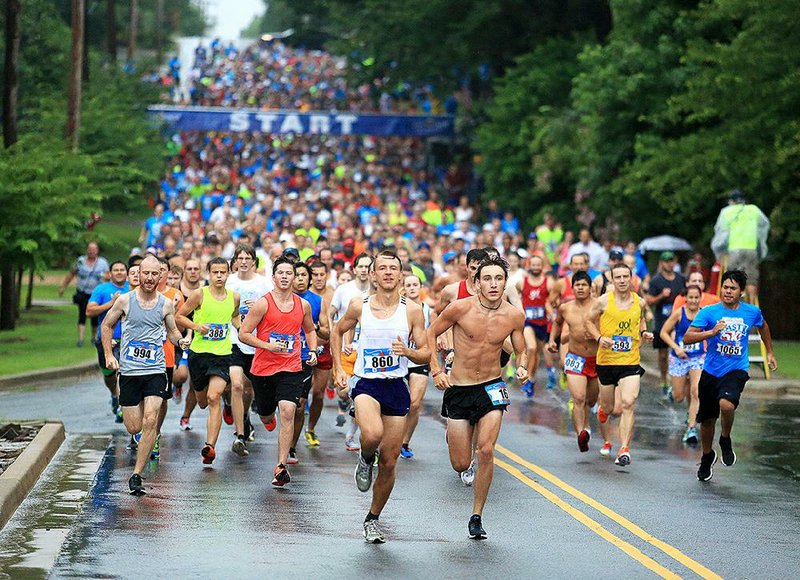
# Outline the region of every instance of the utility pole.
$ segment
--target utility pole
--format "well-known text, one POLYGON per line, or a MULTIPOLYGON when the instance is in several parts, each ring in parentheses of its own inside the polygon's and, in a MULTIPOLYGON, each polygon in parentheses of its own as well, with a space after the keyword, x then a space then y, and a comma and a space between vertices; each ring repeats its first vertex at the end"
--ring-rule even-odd
MULTIPOLYGON (((4 145, 7 148, 15 144, 18 138, 17 125, 18 62, 19 58, 20 36, 19 26, 21 5, 20 0, 6 0, 5 23, 5 62, 3 92, 3 118, 2 122, 4 145)), ((0 293, 0 330, 13 330, 16 325, 16 293, 14 271, 14 264, 8 259, 3 259, 0 269, 0 279, 2 283, 2 289, 0 293)))
POLYGON ((136 42, 138 31, 138 0, 130 0, 129 34, 129 38, 127 54, 127 61, 128 65, 132 64, 134 60, 134 55, 136 48, 136 42))
POLYGON ((109 58, 109 62, 113 65, 116 65, 117 61, 117 30, 116 15, 115 0, 107 0, 106 22, 107 34, 107 50, 109 58))
POLYGON ((72 0, 71 24, 72 30, 71 62, 70 71, 66 136, 68 148, 74 152, 78 152, 79 142, 80 118, 81 90, 84 22, 84 0, 72 0))

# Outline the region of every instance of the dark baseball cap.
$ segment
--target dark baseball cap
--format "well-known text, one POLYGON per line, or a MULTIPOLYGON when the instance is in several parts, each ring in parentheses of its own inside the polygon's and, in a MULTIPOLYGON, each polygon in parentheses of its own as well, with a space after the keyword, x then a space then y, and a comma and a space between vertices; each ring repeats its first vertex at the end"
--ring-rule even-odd
POLYGON ((296 247, 295 249, 294 247, 290 247, 283 250, 282 255, 287 257, 291 256, 297 258, 301 257, 300 256, 299 252, 296 247))
POLYGON ((745 200, 745 195, 742 191, 738 189, 735 189, 730 192, 730 199, 733 201, 741 201, 745 200))
POLYGON ((665 261, 674 260, 676 257, 673 251, 663 251, 660 255, 660 259, 661 261, 665 261))
POLYGON ((616 249, 609 251, 609 260, 622 260, 624 256, 624 253, 620 250, 616 249))
POLYGON ((425 241, 421 241, 417 246, 417 250, 424 248, 430 250, 431 248, 430 244, 429 243, 425 241))

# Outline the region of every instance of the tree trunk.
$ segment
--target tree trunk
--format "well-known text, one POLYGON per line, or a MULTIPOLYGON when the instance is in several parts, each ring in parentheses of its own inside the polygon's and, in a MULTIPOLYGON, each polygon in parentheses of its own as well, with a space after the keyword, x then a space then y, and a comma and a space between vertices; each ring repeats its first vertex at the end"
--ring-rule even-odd
POLYGON ((66 135, 68 148, 74 152, 78 152, 79 142, 80 118, 81 89, 84 24, 84 0, 72 0, 72 36, 71 59, 68 101, 68 111, 66 135))
POLYGON ((127 54, 127 63, 132 65, 136 48, 136 43, 138 32, 138 0, 130 0, 129 34, 127 54))
POLYGON ((14 330, 16 326, 15 307, 14 301, 15 295, 14 284, 15 280, 13 264, 4 262, 0 271, 0 281, 2 285, 0 292, 0 330, 14 330))
POLYGON ((6 23, 5 37, 6 41, 3 98, 3 125, 4 145, 6 149, 16 143, 18 138, 17 129, 18 64, 20 41, 19 21, 20 13, 20 0, 7 0, 5 17, 6 23))
POLYGON ((21 304, 20 306, 21 296, 22 282, 24 271, 24 267, 20 266, 18 270, 17 275, 15 291, 15 315, 17 319, 19 319, 21 310, 21 304))
POLYGON ((25 310, 29 310, 32 308, 33 286, 34 286, 35 268, 33 264, 32 264, 29 271, 28 280, 28 284, 26 300, 25 305, 25 310))
POLYGON ((84 9, 84 32, 82 42, 82 83, 89 83, 90 79, 90 73, 89 69, 90 65, 89 56, 89 43, 86 28, 88 22, 89 2, 92 0, 84 0, 85 4, 84 9))
POLYGON ((117 28, 116 17, 115 0, 107 0, 107 18, 106 22, 107 34, 107 48, 109 61, 112 65, 116 65, 117 61, 117 28))

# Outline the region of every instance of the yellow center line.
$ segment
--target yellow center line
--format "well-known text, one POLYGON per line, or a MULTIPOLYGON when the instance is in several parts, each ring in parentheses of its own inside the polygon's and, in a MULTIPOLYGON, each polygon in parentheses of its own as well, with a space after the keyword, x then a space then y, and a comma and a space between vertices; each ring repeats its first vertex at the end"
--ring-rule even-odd
POLYGON ((524 475, 518 468, 496 457, 493 463, 536 491, 548 500, 604 539, 612 544, 662 578, 674 580, 680 579, 679 575, 666 568, 631 544, 615 535, 606 529, 597 521, 567 503, 555 494, 540 484, 524 475))
POLYGON ((518 455, 498 444, 496 450, 515 462, 523 466, 604 515, 623 527, 641 539, 659 549, 672 558, 685 566, 704 579, 723 580, 720 576, 685 554, 678 549, 646 532, 640 527, 621 515, 568 484, 550 472, 534 464, 527 461, 518 455))

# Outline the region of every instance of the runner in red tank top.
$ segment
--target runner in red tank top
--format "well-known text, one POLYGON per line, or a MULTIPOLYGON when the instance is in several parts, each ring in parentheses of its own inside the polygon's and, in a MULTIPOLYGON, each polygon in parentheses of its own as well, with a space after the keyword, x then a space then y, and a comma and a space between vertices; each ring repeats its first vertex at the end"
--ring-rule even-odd
MULTIPOLYGON (((452 302, 471 297, 475 294, 474 283, 474 277, 480 263, 489 256, 484 249, 472 249, 467 254, 467 276, 464 280, 447 285, 440 294, 438 302, 435 307, 435 312, 437 316, 452 302)), ((454 353, 452 346, 452 333, 448 332, 438 337, 436 349, 443 357, 445 370, 452 366, 454 353)))
POLYGON ((469 289, 467 285, 467 280, 463 280, 458 283, 457 301, 459 300, 471 297, 474 295, 469 289))
POLYGON ((530 260, 528 268, 528 275, 522 280, 517 283, 516 288, 521 296, 522 307, 526 317, 524 333, 528 355, 528 379, 521 389, 530 397, 534 395, 534 388, 539 362, 540 354, 544 353, 545 363, 548 370, 548 388, 554 388, 556 380, 555 362, 553 356, 544 347, 549 338, 552 315, 552 306, 550 302, 550 296, 556 283, 553 279, 544 274, 544 261, 539 255, 533 255, 530 260))
POLYGON ((280 409, 280 425, 278 447, 278 464, 275 469, 272 485, 283 486, 291 480, 286 464, 294 432, 294 422, 296 410, 303 391, 303 375, 300 354, 301 349, 300 330, 304 330, 309 351, 308 366, 317 365, 316 353, 317 339, 310 304, 293 293, 292 286, 295 275, 294 262, 283 256, 275 260, 273 267, 273 281, 276 288, 260 299, 252 306, 240 328, 239 335, 240 341, 256 348, 251 371, 257 410, 268 432, 275 429, 275 409, 280 409))

